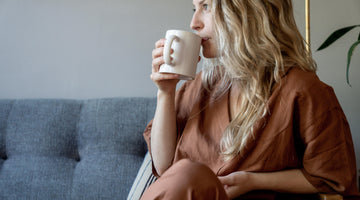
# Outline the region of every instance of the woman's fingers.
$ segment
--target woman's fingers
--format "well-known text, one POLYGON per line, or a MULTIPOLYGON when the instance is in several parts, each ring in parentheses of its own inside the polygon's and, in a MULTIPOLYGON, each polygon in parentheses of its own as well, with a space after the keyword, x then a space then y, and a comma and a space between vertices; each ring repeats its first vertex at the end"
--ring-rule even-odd
POLYGON ((233 185, 234 183, 234 179, 232 175, 233 174, 229 174, 231 175, 223 176, 218 177, 220 181, 223 185, 233 185))
POLYGON ((152 73, 150 77, 151 77, 151 79, 155 82, 157 82, 165 80, 176 80, 178 81, 179 76, 178 74, 162 73, 152 73))
MULTIPOLYGON (((158 47, 160 48, 155 48, 152 52, 152 57, 153 59, 158 57, 163 56, 164 47, 158 47)), ((172 48, 170 51, 170 53, 171 55, 174 51, 172 48)), ((199 58, 199 62, 200 60, 202 58, 199 58)))
POLYGON ((166 39, 163 38, 163 39, 158 40, 155 44, 155 48, 164 47, 166 39))
POLYGON ((152 73, 154 73, 158 72, 161 65, 165 63, 163 56, 164 45, 166 40, 164 39, 159 39, 155 44, 155 49, 153 49, 152 54, 152 73))
POLYGON ((158 57, 154 59, 153 58, 152 65, 152 73, 155 73, 159 71, 161 65, 165 63, 164 58, 162 57, 158 57))
POLYGON ((164 47, 157 47, 159 48, 155 48, 152 52, 152 57, 153 59, 164 55, 163 54, 164 47))
MULTIPOLYGON (((166 91, 173 91, 176 86, 176 85, 179 81, 179 75, 175 74, 165 73, 159 73, 160 66, 166 63, 163 56, 164 46, 166 40, 165 39, 161 39, 155 43, 155 48, 152 52, 152 73, 150 76, 151 80, 157 85, 159 90, 166 91)), ((171 53, 175 52, 171 49, 170 53, 171 53)), ((171 56, 170 59, 172 59, 171 56)))

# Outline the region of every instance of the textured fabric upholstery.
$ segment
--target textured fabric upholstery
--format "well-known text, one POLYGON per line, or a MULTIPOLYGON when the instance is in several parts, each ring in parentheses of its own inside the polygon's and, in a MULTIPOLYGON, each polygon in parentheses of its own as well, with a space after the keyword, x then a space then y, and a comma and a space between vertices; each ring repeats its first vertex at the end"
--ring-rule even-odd
POLYGON ((113 199, 126 199, 128 193, 147 150, 142 135, 146 124, 153 118, 156 100, 152 98, 110 98, 108 99, 76 100, 48 99, 9 100, 0 100, 0 199, 113 199))

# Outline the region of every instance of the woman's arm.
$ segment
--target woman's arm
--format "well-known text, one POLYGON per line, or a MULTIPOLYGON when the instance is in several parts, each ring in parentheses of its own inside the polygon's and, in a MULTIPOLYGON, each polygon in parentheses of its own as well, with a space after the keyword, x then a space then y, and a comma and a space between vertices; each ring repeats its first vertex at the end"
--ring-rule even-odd
POLYGON ((159 69, 162 64, 164 64, 163 51, 165 39, 161 39, 155 43, 155 48, 152 53, 152 71, 151 78, 158 88, 157 99, 157 105, 152 125, 151 132, 151 138, 150 142, 152 159, 157 173, 160 175, 171 165, 174 156, 176 145, 177 134, 176 133, 176 123, 175 100, 175 96, 176 86, 179 81, 178 75, 174 74, 163 74, 159 73, 159 69))
POLYGON ((151 133, 151 152, 154 165, 156 171, 159 175, 163 174, 166 169, 169 168, 172 162, 175 152, 177 136, 176 131, 176 125, 175 98, 175 92, 169 94, 158 91, 157 104, 155 115, 152 126, 151 133))
POLYGON ((220 177, 219 178, 223 185, 230 199, 237 197, 251 191, 256 190, 268 190, 287 193, 296 193, 300 194, 313 193, 318 193, 317 189, 307 180, 303 174, 300 169, 291 169, 293 170, 288 170, 273 172, 259 173, 239 171, 240 172, 234 172, 226 176, 220 177))

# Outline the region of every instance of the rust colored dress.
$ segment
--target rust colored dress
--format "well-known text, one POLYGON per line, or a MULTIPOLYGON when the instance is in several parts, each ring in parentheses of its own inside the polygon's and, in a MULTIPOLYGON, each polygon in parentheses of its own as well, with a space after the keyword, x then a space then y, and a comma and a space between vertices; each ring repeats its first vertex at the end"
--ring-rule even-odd
MULTIPOLYGON (((206 165, 218 176, 223 176, 236 171, 263 172, 270 172, 296 168, 301 170, 308 181, 321 192, 328 193, 339 193, 345 196, 358 195, 356 184, 356 165, 354 149, 349 125, 332 88, 319 80, 315 73, 306 71, 293 67, 283 77, 281 83, 274 86, 273 92, 268 102, 269 110, 268 114, 257 122, 254 128, 254 139, 249 139, 243 153, 230 161, 226 162, 221 158, 219 145, 223 132, 230 122, 229 111, 229 92, 220 98, 215 99, 212 92, 205 90, 201 83, 201 74, 198 74, 195 80, 186 82, 177 92, 176 97, 177 126, 178 142, 173 163, 183 159, 188 159, 206 165)), ((144 133, 150 152, 151 121, 144 133)))

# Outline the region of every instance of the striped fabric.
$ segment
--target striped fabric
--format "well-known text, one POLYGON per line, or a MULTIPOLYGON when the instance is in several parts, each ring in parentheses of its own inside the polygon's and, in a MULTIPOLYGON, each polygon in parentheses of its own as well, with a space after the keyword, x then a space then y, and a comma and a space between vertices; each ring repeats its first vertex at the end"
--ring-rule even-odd
POLYGON ((149 155, 149 151, 145 156, 142 164, 139 170, 131 189, 128 195, 127 200, 139 200, 144 192, 150 185, 151 184, 156 181, 156 177, 152 174, 152 163, 150 153, 149 155))

